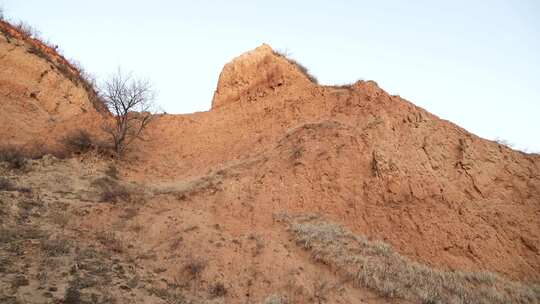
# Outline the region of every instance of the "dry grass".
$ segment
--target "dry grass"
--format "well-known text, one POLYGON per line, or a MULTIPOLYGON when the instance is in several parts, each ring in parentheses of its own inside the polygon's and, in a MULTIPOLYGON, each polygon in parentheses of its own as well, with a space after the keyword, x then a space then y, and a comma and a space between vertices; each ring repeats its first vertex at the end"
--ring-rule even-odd
POLYGON ((51 155, 59 159, 63 159, 67 158, 68 154, 64 149, 52 149, 46 146, 41 143, 34 143, 33 145, 25 146, 14 146, 8 145, 4 146, 0 146, 0 162, 5 162, 8 168, 15 170, 19 170, 26 171, 29 169, 27 165, 29 160, 33 159, 34 160, 43 158, 46 155, 51 155))
POLYGON ((148 292, 160 298, 166 302, 164 303, 176 304, 180 304, 191 303, 191 302, 187 300, 180 290, 177 289, 172 287, 164 288, 157 288, 153 287, 148 289, 148 292))
POLYGON ((263 303, 266 304, 288 304, 289 302, 286 297, 282 296, 283 295, 272 294, 265 299, 263 303))
POLYGON ((50 216, 51 222, 57 225, 61 228, 65 228, 68 225, 70 217, 69 213, 65 211, 58 211, 50 214, 50 216))
POLYGON ((94 143, 92 138, 88 132, 84 130, 78 130, 71 133, 65 137, 62 141, 68 152, 76 154, 80 154, 85 153, 89 151, 94 148, 94 143))
POLYGON ((134 198, 134 194, 125 186, 119 183, 117 180, 107 176, 96 179, 91 185, 99 189, 101 193, 100 196, 100 200, 103 202, 110 202, 115 203, 122 202, 131 202, 134 198))
MULTIPOLYGON (((104 158, 113 157, 115 152, 113 146, 108 142, 99 140, 86 131, 81 129, 72 132, 66 136, 60 141, 64 148, 60 151, 53 151, 53 153, 48 152, 59 158, 65 158, 71 155, 80 155, 91 151, 95 151, 100 156, 104 158)), ((106 174, 115 179, 117 179, 118 170, 112 164, 106 174)))
POLYGON ((118 253, 122 253, 124 250, 124 245, 122 241, 118 238, 114 232, 106 231, 101 231, 96 234, 97 239, 103 246, 112 251, 118 253))
POLYGON ((34 44, 31 44, 28 49, 28 53, 33 54, 39 57, 48 61, 52 61, 52 60, 48 54, 44 51, 44 49, 34 44))
POLYGON ((212 284, 209 288, 209 293, 212 298, 215 298, 222 297, 226 296, 228 291, 227 290, 224 284, 220 282, 219 282, 212 284))
POLYGON ((69 241, 64 239, 47 239, 42 241, 41 246, 42 249, 46 256, 51 257, 57 257, 69 254, 70 252, 70 248, 72 247, 69 241))
POLYGON ((21 150, 14 147, 4 147, 0 148, 0 162, 4 162, 7 164, 8 168, 13 169, 21 170, 22 169, 26 166, 27 160, 25 156, 21 150))
POLYGON ((369 241, 363 237, 355 235, 340 226, 323 221, 315 216, 303 216, 294 218, 284 217, 290 225, 290 230, 295 237, 298 244, 311 252, 314 259, 338 270, 357 284, 371 289, 383 296, 427 303, 540 303, 540 288, 510 281, 492 273, 480 272, 440 271, 412 261, 396 253, 389 245, 379 241, 369 241))
POLYGON ((292 64, 304 75, 313 83, 318 84, 318 79, 310 73, 308 69, 303 65, 297 61, 289 57, 287 53, 279 51, 274 51, 274 54, 285 59, 290 63, 292 64))
POLYGON ((16 24, 12 26, 20 33, 24 36, 27 37, 36 39, 40 39, 40 32, 35 28, 26 22, 20 21, 16 24))
POLYGON ((28 227, 24 226, 16 228, 8 227, 0 227, 0 244, 7 244, 13 242, 23 241, 27 240, 42 239, 47 235, 43 231, 38 229, 34 227, 28 227))
POLYGON ((186 181, 183 181, 179 183, 176 183, 170 186, 157 189, 156 188, 154 193, 158 195, 172 195, 176 197, 180 200, 184 199, 192 194, 207 190, 212 191, 217 191, 222 180, 222 174, 217 173, 214 173, 201 177, 186 181))
POLYGON ((3 177, 0 177, 0 191, 12 191, 16 190, 16 188, 15 186, 10 180, 3 177))
POLYGON ((201 275, 203 271, 206 267, 206 263, 204 261, 196 259, 190 259, 186 265, 184 267, 184 271, 189 275, 191 279, 198 279, 201 275))
POLYGON ((118 169, 117 168, 114 164, 110 164, 107 168, 105 172, 106 175, 111 178, 115 180, 118 180, 119 178, 119 174, 120 174, 118 169))

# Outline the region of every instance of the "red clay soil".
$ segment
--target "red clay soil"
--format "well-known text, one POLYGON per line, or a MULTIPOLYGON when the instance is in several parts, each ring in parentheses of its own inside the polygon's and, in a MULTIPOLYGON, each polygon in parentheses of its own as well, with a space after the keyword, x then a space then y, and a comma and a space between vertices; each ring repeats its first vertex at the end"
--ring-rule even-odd
POLYGON ((103 120, 109 114, 103 103, 97 102, 95 90, 81 77, 79 70, 72 65, 62 56, 53 49, 37 39, 32 38, 6 23, 0 21, 0 121, 3 125, 0 129, 0 137, 4 140, 4 144, 12 144, 24 147, 29 150, 39 147, 48 146, 52 149, 60 139, 72 130, 80 128, 84 128, 95 134, 100 133, 100 126, 103 120))
POLYGON ((540 156, 512 150, 495 142, 480 138, 449 122, 441 119, 399 97, 387 94, 372 81, 361 81, 346 87, 319 86, 311 82, 294 64, 275 54, 269 46, 264 45, 235 59, 223 68, 210 112, 185 115, 162 115, 148 131, 148 141, 139 143, 133 156, 138 161, 130 166, 133 178, 174 182, 205 175, 231 165, 256 162, 242 170, 233 178, 224 180, 220 186, 221 199, 228 204, 215 215, 244 227, 246 217, 259 225, 271 222, 275 212, 318 212, 370 238, 387 241, 401 253, 414 259, 446 269, 485 270, 495 271, 513 278, 540 280, 540 156), (246 210, 244 203, 248 196, 255 211, 246 210))
POLYGON ((4 37, 10 38, 14 38, 18 40, 22 40, 27 42, 33 46, 40 49, 44 53, 49 56, 54 60, 65 66, 71 72, 76 75, 80 75, 80 71, 76 68, 67 60, 52 47, 46 44, 40 40, 29 36, 29 33, 25 33, 16 27, 7 22, 0 20, 0 31, 3 33, 4 37))
MULTIPOLYGON (((294 214, 317 213, 371 239, 387 241, 402 255, 437 268, 495 272, 510 278, 526 281, 540 281, 540 156, 520 152, 474 135, 450 122, 441 119, 397 96, 391 96, 372 81, 360 81, 348 86, 321 86, 313 83, 296 64, 277 54, 266 44, 227 63, 221 73, 210 111, 183 115, 160 115, 147 130, 144 141, 136 142, 121 167, 127 178, 161 189, 188 193, 181 197, 185 205, 157 199, 152 208, 162 208, 154 214, 144 214, 144 224, 150 227, 134 245, 160 247, 171 239, 178 227, 166 221, 165 216, 204 227, 217 224, 232 237, 254 233, 273 239, 274 253, 267 253, 258 258, 259 271, 278 281, 284 270, 276 270, 274 259, 287 259, 287 253, 279 251, 280 242, 288 238, 276 228, 275 215, 282 213, 294 214)), ((103 118, 92 106, 84 89, 65 79, 43 60, 25 51, 28 47, 19 41, 15 45, 0 36, 0 135, 5 143, 28 144, 40 138, 50 145, 76 127, 82 126, 97 134, 103 118)), ((213 272, 230 279, 239 273, 239 265, 252 253, 239 253, 236 247, 224 247, 215 252, 206 244, 193 240, 192 247, 204 249, 201 253, 218 261, 213 272)), ((117 216, 114 208, 98 216, 88 217, 83 225, 90 227, 105 226, 117 216)))

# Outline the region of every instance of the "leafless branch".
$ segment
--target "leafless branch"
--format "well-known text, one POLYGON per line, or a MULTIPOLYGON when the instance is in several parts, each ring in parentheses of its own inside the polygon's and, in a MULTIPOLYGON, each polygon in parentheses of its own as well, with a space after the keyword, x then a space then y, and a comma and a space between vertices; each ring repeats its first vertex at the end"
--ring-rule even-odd
POLYGON ((115 150, 119 156, 124 153, 126 148, 136 139, 141 138, 144 130, 154 118, 156 110, 155 97, 155 92, 152 87, 151 83, 147 80, 134 78, 131 73, 125 74, 118 68, 118 72, 102 85, 101 92, 102 98, 107 106, 114 116, 114 122, 104 126, 104 130, 111 135, 115 150))

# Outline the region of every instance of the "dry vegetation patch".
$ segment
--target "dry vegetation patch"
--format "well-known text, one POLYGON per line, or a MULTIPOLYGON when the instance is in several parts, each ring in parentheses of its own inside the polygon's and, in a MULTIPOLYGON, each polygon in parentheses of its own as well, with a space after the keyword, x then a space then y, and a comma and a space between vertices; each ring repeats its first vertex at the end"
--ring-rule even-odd
POLYGON ((316 216, 284 217, 285 221, 289 223, 290 230, 299 245, 311 252, 313 259, 338 270, 344 275, 358 285, 369 288, 386 297, 397 298, 427 303, 540 303, 540 289, 538 285, 528 285, 508 280, 492 273, 486 272, 469 272, 437 270, 410 260, 394 251, 388 244, 378 241, 369 241, 364 237, 355 235, 341 226, 324 221, 316 216))
POLYGON ((93 187, 97 188, 100 194, 100 201, 105 202, 113 203, 126 202, 133 203, 140 202, 144 202, 144 192, 135 189, 129 185, 123 183, 116 179, 109 176, 105 176, 95 179, 92 183, 93 187))
POLYGON ((18 169, 18 170, 22 169, 26 166, 27 160, 24 154, 18 149, 14 147, 2 147, 4 148, 0 148, 0 162, 5 162, 10 169, 18 169))
POLYGON ((91 150, 94 146, 94 142, 91 136, 87 131, 83 130, 78 130, 66 136, 63 140, 64 145, 65 145, 67 150, 73 153, 77 153, 79 154, 87 152, 91 150))
POLYGON ((282 58, 283 58, 293 65, 314 84, 318 84, 318 79, 309 72, 308 68, 303 65, 297 61, 293 59, 285 52, 278 51, 274 51, 274 54, 282 58))
POLYGON ((8 179, 3 177, 0 177, 0 191, 12 191, 16 189, 15 185, 8 179))

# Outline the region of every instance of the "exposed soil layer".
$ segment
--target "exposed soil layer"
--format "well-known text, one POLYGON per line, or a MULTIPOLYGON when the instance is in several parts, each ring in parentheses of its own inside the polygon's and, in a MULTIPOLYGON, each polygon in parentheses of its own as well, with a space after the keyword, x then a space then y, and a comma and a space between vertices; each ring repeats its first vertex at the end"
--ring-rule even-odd
MULTIPOLYGON (((386 242, 395 255, 451 276, 454 271, 481 273, 489 272, 502 279, 528 284, 540 281, 540 155, 523 153, 478 137, 396 96, 389 95, 373 81, 361 81, 345 86, 319 86, 300 65, 274 52, 267 44, 228 62, 220 76, 210 111, 183 115, 159 115, 147 129, 143 140, 134 142, 125 159, 112 163, 91 153, 68 160, 44 159, 27 163, 24 170, 15 170, 4 164, 0 176, 12 184, 0 193, 2 227, 5 231, 28 230, 31 235, 16 235, 0 248, 0 258, 12 261, 9 279, 0 279, 0 295, 7 299, 44 304, 37 273, 48 252, 30 248, 54 248, 56 239, 68 239, 69 247, 56 246, 63 258, 54 257, 66 275, 54 279, 56 283, 50 297, 63 301, 76 288, 80 299, 92 301, 92 293, 101 295, 96 302, 111 300, 150 303, 172 302, 277 303, 388 303, 389 299, 366 284, 356 284, 330 260, 323 264, 309 254, 312 247, 296 243, 293 232, 279 218, 316 214, 371 242, 386 242), (80 259, 84 265, 101 261, 130 268, 122 274, 84 269, 68 271, 80 259), (95 278, 116 284, 79 286, 92 271, 95 278), (13 256, 14 249, 33 252, 22 260, 13 256), (55 214, 63 210, 67 219, 55 214)), ((0 131, 3 145, 57 147, 62 138, 74 130, 83 129, 104 140, 100 127, 109 114, 94 105, 90 91, 57 69, 64 63, 49 49, 47 58, 33 52, 34 42, 5 32, 0 38, 0 131)), ((538 303, 533 286, 530 300, 522 303, 538 303)), ((488 290, 494 295, 501 285, 497 283, 488 290)), ((421 291, 405 299, 422 298, 421 291)))

